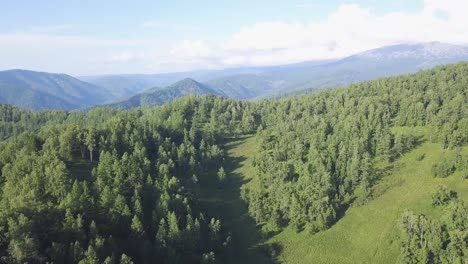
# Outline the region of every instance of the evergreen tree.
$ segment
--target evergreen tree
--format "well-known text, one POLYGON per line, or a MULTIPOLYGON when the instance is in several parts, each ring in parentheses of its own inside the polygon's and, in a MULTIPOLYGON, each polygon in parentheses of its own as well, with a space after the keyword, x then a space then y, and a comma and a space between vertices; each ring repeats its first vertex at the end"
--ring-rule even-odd
POLYGON ((217 173, 218 178, 218 182, 219 180, 220 184, 224 184, 226 182, 227 178, 226 172, 225 171, 223 167, 220 167, 217 173))

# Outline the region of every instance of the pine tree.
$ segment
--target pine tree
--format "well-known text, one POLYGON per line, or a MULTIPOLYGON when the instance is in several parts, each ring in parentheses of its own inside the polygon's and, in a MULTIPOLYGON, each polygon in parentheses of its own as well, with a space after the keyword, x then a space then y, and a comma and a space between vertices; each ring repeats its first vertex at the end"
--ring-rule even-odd
POLYGON ((131 227, 133 234, 137 237, 142 237, 144 234, 144 230, 143 225, 138 216, 136 215, 135 214, 132 220, 131 227))
POLYGON ((166 221, 164 220, 166 219, 162 218, 159 223, 157 233, 156 232, 155 242, 159 248, 165 248, 167 245, 168 234, 166 221))
POLYGON ((98 260, 97 254, 93 246, 91 245, 89 245, 89 246, 86 252, 85 251, 84 259, 80 260, 79 263, 80 264, 98 264, 99 262, 99 258, 98 260))
POLYGON ((88 133, 87 133, 85 138, 85 142, 89 151, 90 161, 93 162, 93 153, 96 147, 96 131, 93 129, 89 129, 88 133))
POLYGON ((168 227, 168 236, 171 241, 178 241, 180 238, 180 231, 178 225, 177 218, 174 212, 169 212, 167 219, 168 227))
POLYGON ((220 168, 217 173, 219 183, 222 184, 226 183, 227 177, 226 173, 223 167, 220 167, 220 168))
POLYGON ((133 262, 131 258, 124 254, 123 253, 120 260, 120 264, 133 264, 133 262))

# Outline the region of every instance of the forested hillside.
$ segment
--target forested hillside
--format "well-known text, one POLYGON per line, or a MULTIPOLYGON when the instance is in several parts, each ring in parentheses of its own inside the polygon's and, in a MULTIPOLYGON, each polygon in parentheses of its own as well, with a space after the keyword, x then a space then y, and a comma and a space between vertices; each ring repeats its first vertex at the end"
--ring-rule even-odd
POLYGON ((241 126, 240 122, 247 118, 241 115, 227 116, 232 110, 249 108, 241 103, 210 96, 202 99, 190 97, 163 107, 130 111, 119 111, 108 109, 95 109, 86 114, 76 113, 63 117, 63 112, 44 112, 40 115, 6 107, 2 108, 6 122, 13 122, 22 130, 35 129, 34 123, 29 126, 21 125, 28 120, 38 123, 42 122, 41 116, 49 120, 63 120, 46 126, 36 133, 27 132, 1 143, 2 196, 0 213, 2 260, 6 262, 26 262, 39 263, 49 261, 60 263, 95 263, 103 261, 107 263, 127 263, 131 259, 137 263, 172 262, 198 262, 204 259, 208 261, 223 253, 229 246, 229 236, 218 219, 213 218, 197 206, 198 176, 211 166, 218 170, 223 157, 223 152, 216 142, 221 135, 230 135, 230 130, 245 134, 253 131, 253 122, 241 126), (225 115, 223 119, 214 118, 225 115))
POLYGON ((7 139, 11 137, 17 136, 26 131, 33 132, 38 130, 46 124, 55 123, 61 123, 68 117, 69 113, 62 111, 40 111, 36 112, 27 110, 20 109, 9 105, 1 104, 0 107, 0 140, 2 141, 7 139))
POLYGON ((289 224, 295 225, 298 230, 304 227, 309 228, 315 232, 325 229, 335 222, 349 203, 365 203, 370 198, 370 188, 378 176, 374 172, 373 163, 378 160, 391 162, 420 143, 421 139, 414 135, 402 132, 394 133, 391 128, 400 127, 429 126, 432 131, 431 140, 443 144, 444 148, 451 149, 465 145, 468 140, 467 100, 468 70, 467 64, 460 64, 446 67, 442 67, 412 75, 377 80, 354 85, 344 89, 299 97, 293 97, 277 101, 264 101, 257 105, 262 118, 262 123, 258 132, 261 150, 255 163, 262 188, 246 192, 245 196, 250 202, 251 212, 259 222, 266 221, 273 227, 289 224))
MULTIPOLYGON (((436 160, 432 155, 418 154, 413 163, 424 161, 424 171, 430 171, 432 178, 444 179, 458 175, 459 186, 466 186, 468 174, 468 117, 468 63, 440 67, 415 74, 371 81, 336 90, 278 100, 243 102, 210 95, 185 97, 159 107, 146 107, 129 110, 98 108, 85 112, 31 112, 7 106, 1 106, 2 141, 0 145, 1 192, 0 209, 0 261, 7 263, 187 263, 206 263, 245 262, 234 249, 244 241, 236 236, 233 221, 206 205, 208 185, 221 193, 234 183, 233 160, 226 151, 225 143, 248 134, 257 142, 250 144, 256 153, 249 152, 252 170, 242 170, 249 175, 250 181, 242 181, 241 197, 248 205, 248 212, 263 233, 265 254, 273 261, 281 258, 281 247, 288 244, 280 236, 270 241, 271 236, 287 230, 313 238, 340 224, 354 208, 366 208, 382 194, 380 187, 408 154, 424 144, 441 147, 436 160)), ((414 263, 465 263, 468 256, 468 211, 465 188, 459 194, 444 185, 434 190, 431 199, 416 197, 416 201, 442 210, 428 216, 418 212, 396 213, 390 216, 401 229, 401 234, 392 238, 398 242, 399 257, 392 257, 391 262, 414 263)), ((302 243, 294 262, 328 262, 319 258, 303 259, 316 244, 302 243)), ((353 259, 350 250, 348 262, 369 262, 364 260, 353 259)), ((235 206, 228 202, 222 206, 235 206)))
POLYGON ((218 95, 224 95, 223 93, 219 92, 204 84, 198 82, 192 79, 187 78, 164 88, 155 87, 144 92, 131 97, 123 101, 107 105, 107 106, 116 108, 121 109, 130 109, 138 107, 149 106, 161 105, 172 101, 176 99, 184 96, 193 95, 203 95, 207 94, 218 95))
POLYGON ((0 71, 0 102, 10 104, 19 107, 38 110, 47 109, 54 109, 69 110, 92 106, 116 99, 108 90, 82 81, 65 74, 56 74, 23 70, 10 70, 6 71, 0 71))
MULTIPOLYGON (((364 206, 378 196, 380 186, 374 186, 391 173, 396 161, 406 153, 427 141, 439 144, 446 150, 441 159, 430 164, 434 177, 447 177, 457 172, 460 185, 465 186, 468 173, 468 154, 465 148, 460 148, 468 143, 467 93, 468 81, 468 64, 458 64, 433 69, 416 74, 366 82, 342 89, 299 97, 292 97, 277 101, 266 101, 259 103, 257 111, 261 112, 262 123, 257 131, 258 151, 252 163, 256 171, 252 181, 243 191, 243 196, 249 204, 249 211, 265 232, 277 232, 286 227, 312 235, 328 229, 339 221, 350 207, 364 206), (425 134, 411 132, 413 127, 425 127, 425 134)), ((405 263, 451 263, 458 259, 463 263, 467 261, 467 208, 464 200, 456 200, 457 195, 450 189, 429 190, 434 193, 433 200, 419 201, 444 207, 444 216, 430 217, 409 212, 401 220, 404 232, 400 260, 405 263)), ((407 166, 424 159, 424 153, 407 166)), ((307 246, 301 244, 301 248, 307 251, 307 246)))

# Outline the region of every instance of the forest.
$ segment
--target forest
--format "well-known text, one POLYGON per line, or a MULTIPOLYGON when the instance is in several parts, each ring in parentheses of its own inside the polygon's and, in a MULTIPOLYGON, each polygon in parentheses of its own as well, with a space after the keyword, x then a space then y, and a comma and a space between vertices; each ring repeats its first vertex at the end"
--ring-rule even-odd
MULTIPOLYGON (((224 144, 231 139, 255 135, 257 148, 252 161, 254 185, 244 185, 240 191, 250 216, 265 235, 287 228, 312 236, 330 228, 339 221, 351 207, 367 206, 377 195, 374 186, 387 175, 381 164, 390 166, 401 157, 427 140, 440 146, 449 153, 431 167, 432 177, 443 179, 457 172, 462 175, 461 184, 468 178, 468 154, 462 149, 468 144, 468 63, 459 63, 406 75, 365 82, 338 89, 278 99, 267 99, 250 102, 228 99, 213 95, 187 96, 162 106, 121 110, 108 107, 99 107, 84 111, 33 111, 20 109, 7 105, 0 105, 0 263, 224 263, 235 257, 232 249, 236 242, 224 222, 199 202, 206 181, 215 182, 221 189, 230 182, 224 164, 229 157, 224 144), (407 128, 425 128, 429 134, 424 138, 407 128)), ((435 208, 443 208, 443 214, 428 216, 409 211, 397 216, 401 230, 399 263, 468 263, 468 206, 459 194, 442 184, 426 202, 435 208)), ((276 257, 267 250, 272 260, 276 257)))

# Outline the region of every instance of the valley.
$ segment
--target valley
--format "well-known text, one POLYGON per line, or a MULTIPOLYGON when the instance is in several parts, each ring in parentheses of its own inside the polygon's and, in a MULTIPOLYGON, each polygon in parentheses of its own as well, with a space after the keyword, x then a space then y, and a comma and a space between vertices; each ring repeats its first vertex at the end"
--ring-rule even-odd
POLYGON ((227 157, 223 164, 227 174, 228 180, 225 185, 220 187, 218 183, 211 181, 210 176, 217 172, 209 172, 204 178, 200 178, 201 184, 204 188, 200 198, 203 207, 206 207, 207 211, 212 213, 223 222, 226 227, 232 234, 234 246, 230 257, 222 261, 228 263, 271 263, 270 259, 262 245, 263 236, 257 226, 254 220, 249 216, 246 203, 242 199, 240 195, 242 186, 252 180, 252 168, 250 164, 255 150, 255 137, 251 136, 236 139, 229 139, 225 145, 227 152, 227 157))

